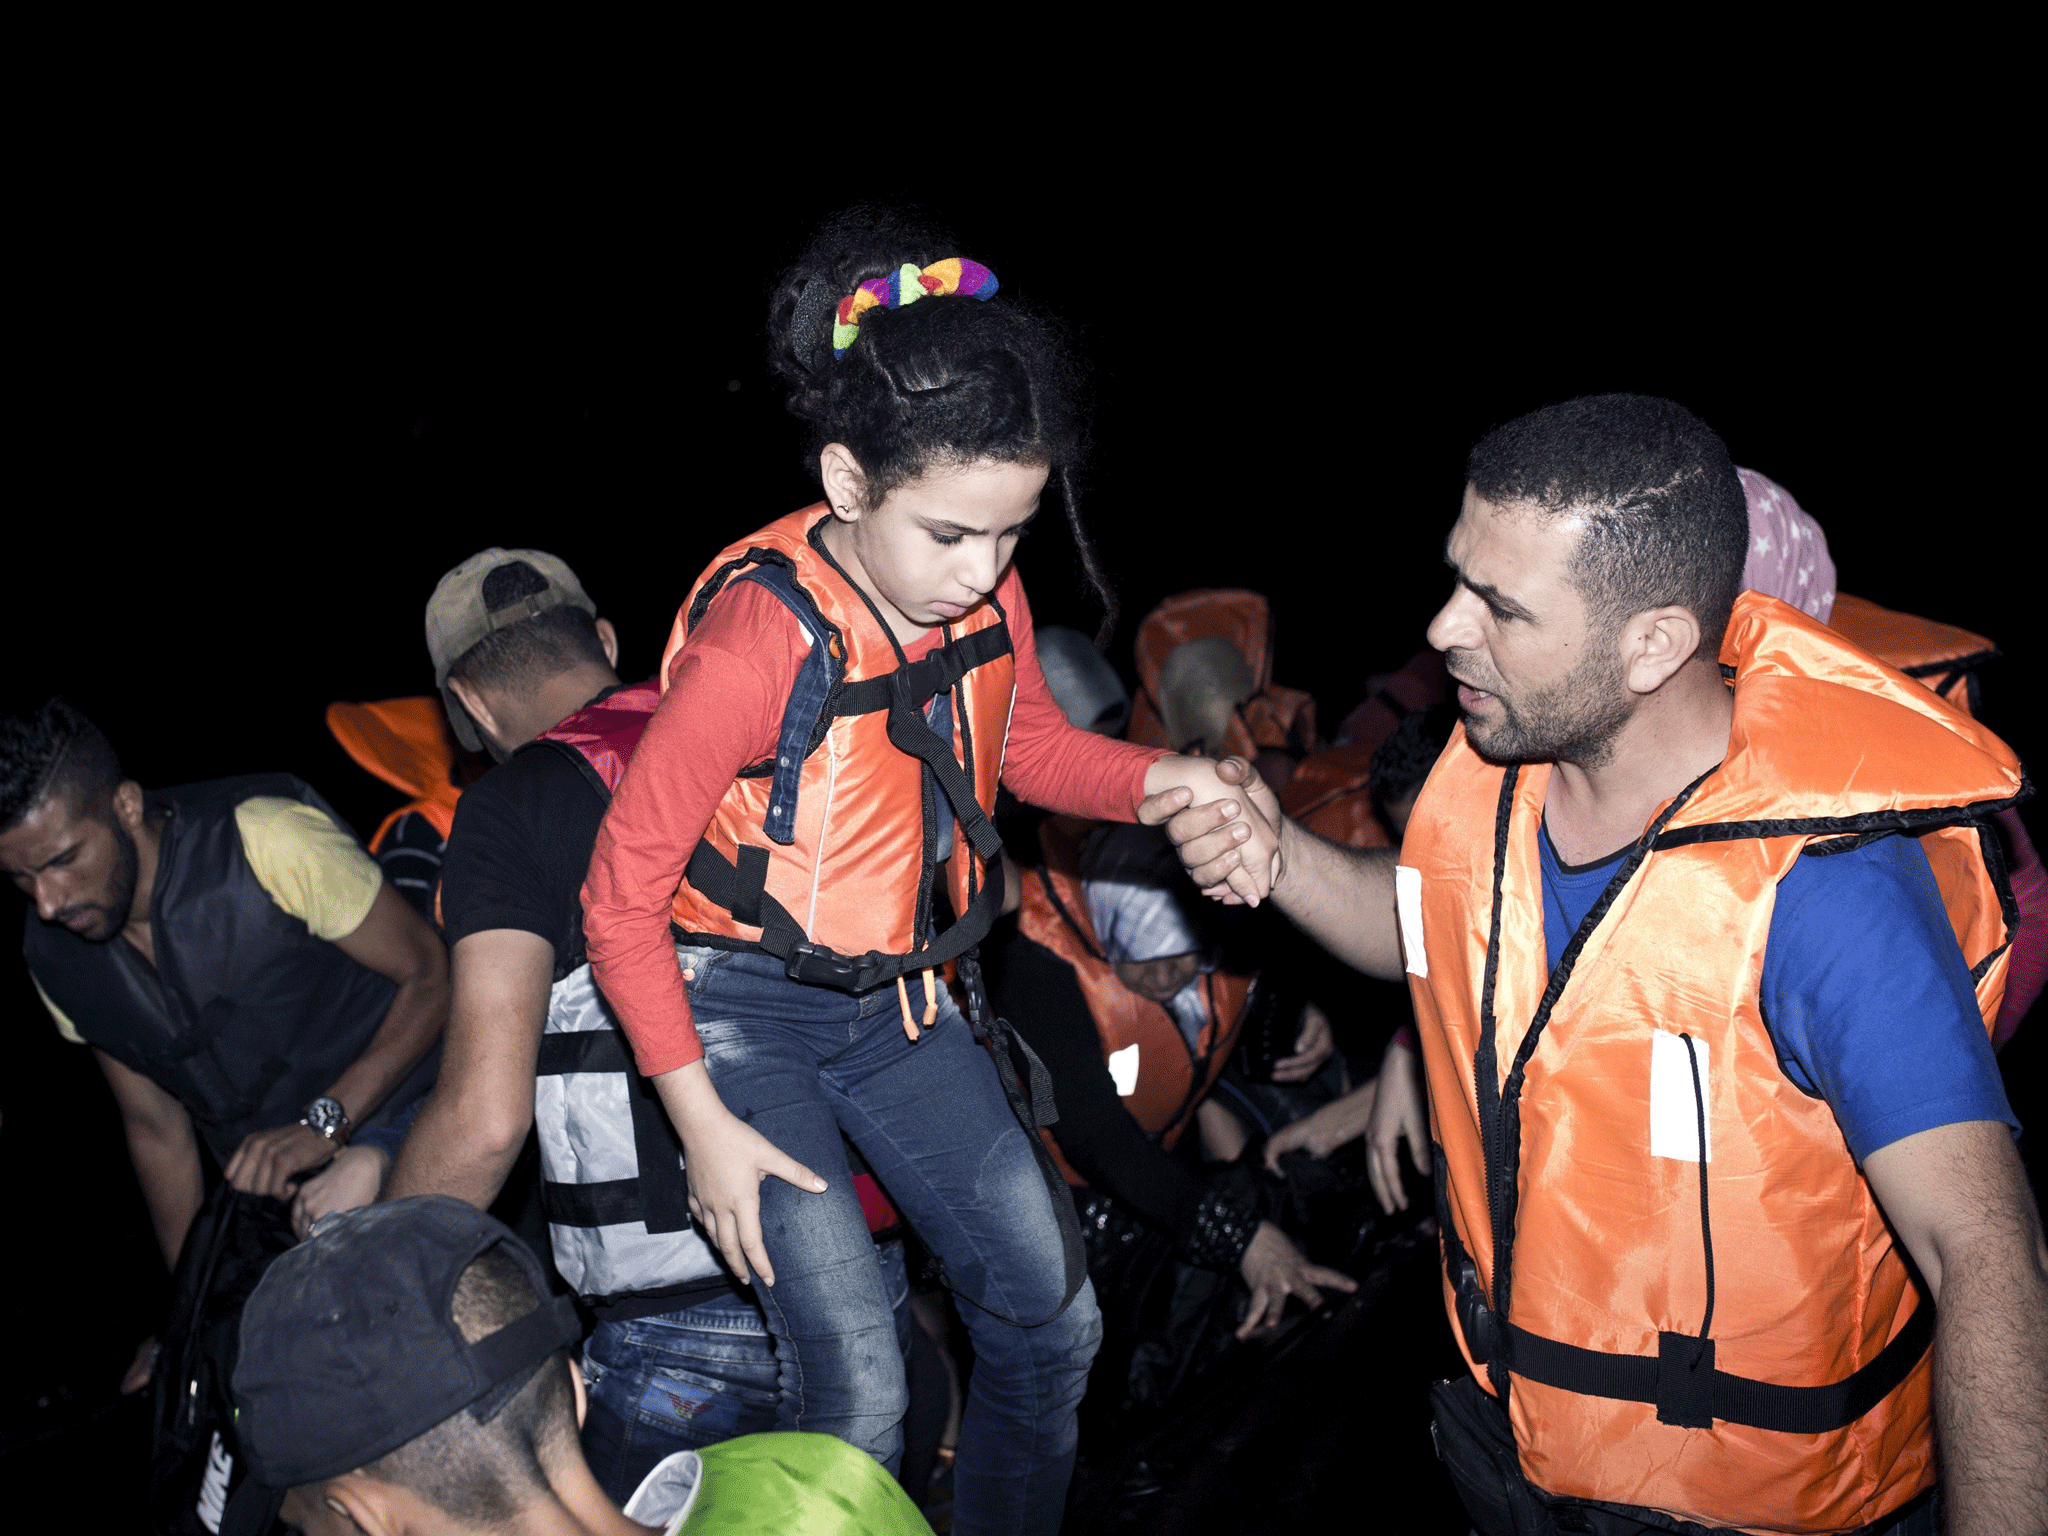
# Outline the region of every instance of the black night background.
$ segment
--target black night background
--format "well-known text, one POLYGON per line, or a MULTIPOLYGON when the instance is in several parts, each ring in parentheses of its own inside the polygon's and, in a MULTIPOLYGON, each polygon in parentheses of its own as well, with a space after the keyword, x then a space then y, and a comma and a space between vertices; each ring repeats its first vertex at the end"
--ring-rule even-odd
MULTIPOLYGON (((1463 451, 1493 423, 1573 394, 1626 389, 1676 397, 1721 431, 1737 460, 1783 483, 1826 528, 1843 590, 1991 635, 2005 654, 1983 674, 1986 715, 2030 764, 2044 758, 2037 557, 2026 557, 2037 399, 2016 389, 2033 330, 2015 211, 1936 159, 1902 154, 1869 171, 1816 165, 1754 198, 1716 177, 1660 188, 1593 160, 1545 169, 1523 187, 1461 174, 1456 193, 1429 193, 1325 148, 1322 161, 1218 178, 1114 166, 1080 178, 706 174, 687 157, 601 173, 561 156, 475 174, 454 156, 398 172, 324 165, 191 188, 148 177, 79 223, 48 228, 16 318, 29 321, 12 410, 4 691, 8 709, 63 691, 100 722, 145 785, 280 768, 304 776, 366 835, 398 797, 351 763, 324 731, 326 703, 430 691, 421 612, 438 574, 484 545, 541 546, 566 558, 623 637, 622 675, 651 673, 681 594, 718 546, 815 496, 761 354, 766 287, 814 219, 857 194, 921 201, 1011 288, 1071 322, 1094 369, 1099 409, 1084 510, 1124 602, 1112 658, 1128 677, 1135 625, 1162 596, 1197 585, 1250 586, 1269 594, 1277 619, 1278 681, 1314 692, 1326 731, 1362 698, 1364 679, 1407 658, 1448 589, 1439 546, 1457 510, 1463 451)), ((10 1233, 0 1277, 0 1468, 121 1483, 140 1423, 112 1387, 162 1305, 165 1281, 108 1095, 86 1051, 59 1040, 18 962, 0 962, 0 1174, 10 1233)), ((1387 1469, 1428 1456, 1421 1380, 1355 1381, 1336 1395, 1387 1469)), ((1095 627, 1057 517, 1043 518, 1018 556, 1039 622, 1095 627)), ((2002 1058, 2021 1120, 2045 1124, 2038 1018, 2002 1058)), ((1386 1326, 1442 1330, 1428 1312, 1386 1326)))

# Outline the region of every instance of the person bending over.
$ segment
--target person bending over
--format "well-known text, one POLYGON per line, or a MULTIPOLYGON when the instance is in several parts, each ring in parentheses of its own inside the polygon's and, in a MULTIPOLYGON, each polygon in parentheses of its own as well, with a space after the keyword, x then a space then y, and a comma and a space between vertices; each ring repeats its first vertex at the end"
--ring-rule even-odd
POLYGON ((249 1471, 226 1505, 221 1536, 266 1536, 278 1515, 306 1536, 449 1536, 486 1531, 508 1536, 640 1536, 644 1533, 856 1530, 876 1536, 930 1536, 905 1494, 870 1460, 824 1435, 761 1435, 664 1457, 619 1507, 584 1462, 576 1432, 588 1400, 570 1353, 579 1329, 569 1298, 549 1299, 540 1262, 504 1225, 460 1200, 424 1195, 341 1215, 272 1265, 244 1308, 233 1384, 237 1434, 249 1471))
POLYGON ((1302 833, 1240 764, 1242 795, 1206 809, 1152 800, 1202 886, 1246 875, 1332 951, 1378 976, 1409 975, 1436 1133, 1447 1308, 1472 1371, 1433 1393, 1438 1434, 1481 1530, 1741 1528, 1804 1532, 1934 1530, 1937 1474, 1951 1532, 1974 1536, 2048 1530, 2048 1255, 1987 1034, 2004 992, 2015 906, 1980 824, 2029 789, 2012 752, 1967 714, 1786 603, 1738 587, 1749 537, 1743 485, 1719 437, 1673 402, 1613 394, 1553 405, 1492 431, 1469 455, 1463 505, 1444 549, 1456 586, 1429 631, 1456 681, 1463 724, 1423 787, 1398 856, 1351 853, 1302 833))
MULTIPOLYGON (((122 774, 112 743, 77 709, 55 698, 32 715, 0 719, 0 867, 29 898, 23 952, 38 989, 65 1038, 90 1045, 120 1108, 127 1143, 166 1263, 174 1270, 204 1193, 200 1141, 238 1191, 289 1198, 295 1176, 333 1159, 335 1166, 304 1185, 297 1203, 315 1215, 373 1200, 388 1151, 364 1145, 409 1111, 430 1085, 447 1008, 447 959, 442 944, 310 786, 286 774, 257 774, 149 792, 122 774)), ((146 1350, 123 1386, 137 1390, 147 1379, 146 1350)))

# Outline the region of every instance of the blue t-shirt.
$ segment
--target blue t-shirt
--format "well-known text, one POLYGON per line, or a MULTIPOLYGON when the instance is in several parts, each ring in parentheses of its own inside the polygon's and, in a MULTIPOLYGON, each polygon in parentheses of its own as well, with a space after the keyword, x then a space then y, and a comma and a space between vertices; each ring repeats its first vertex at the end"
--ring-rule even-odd
MULTIPOLYGON (((1859 1164, 1873 1151, 1925 1129, 1972 1120, 2000 1120, 2017 1130, 1966 966, 1923 849, 1913 837, 1892 835, 1853 851, 1798 859, 1778 885, 1761 978, 1761 1009, 1783 1068, 1794 1085, 1827 1100, 1859 1164)), ((1545 832, 1539 836, 1547 952, 1553 972, 1570 938, 1607 885, 1626 849, 1592 865, 1564 866, 1545 832)))

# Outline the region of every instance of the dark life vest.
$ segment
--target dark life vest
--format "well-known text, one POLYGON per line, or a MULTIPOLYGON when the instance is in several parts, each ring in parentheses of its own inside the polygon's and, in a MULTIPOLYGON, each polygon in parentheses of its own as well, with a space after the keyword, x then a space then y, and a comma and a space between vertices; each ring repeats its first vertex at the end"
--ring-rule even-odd
POLYGON ((160 854, 150 905, 155 965, 121 937, 94 943, 26 912, 24 956, 39 985, 87 1041, 156 1083, 180 1101, 216 1158, 224 1163, 251 1132, 291 1123, 361 1055, 396 995, 396 983, 361 965, 275 904, 245 858, 234 808, 259 795, 294 799, 334 814, 314 790, 291 775, 263 773, 150 792, 145 813, 162 821, 160 854))

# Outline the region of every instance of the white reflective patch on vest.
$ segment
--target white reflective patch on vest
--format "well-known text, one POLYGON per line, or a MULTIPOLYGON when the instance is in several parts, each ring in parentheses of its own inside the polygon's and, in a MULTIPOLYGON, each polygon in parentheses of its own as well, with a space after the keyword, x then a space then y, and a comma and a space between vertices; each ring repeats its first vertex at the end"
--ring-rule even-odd
MULTIPOLYGON (((1687 1039, 1659 1029, 1653 1033, 1650 1096, 1650 1148, 1652 1156, 1699 1163, 1702 1137, 1700 1106, 1711 1102, 1708 1051, 1706 1043, 1693 1038, 1689 1057, 1687 1039), (1695 1093, 1694 1059, 1698 1070, 1698 1097, 1695 1093)), ((1711 1119, 1706 1126, 1707 1161, 1711 1161, 1711 1119)))
POLYGON ((1139 1045, 1134 1043, 1124 1048, 1113 1052, 1107 1057, 1107 1065, 1119 1096, 1132 1096, 1136 1091, 1139 1075, 1139 1045))
POLYGON ((1397 865, 1395 872, 1397 904, 1406 971, 1424 979, 1429 973, 1423 934, 1421 907, 1421 872, 1416 868, 1397 865))

